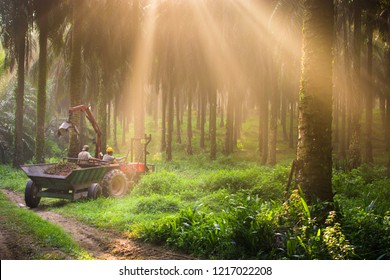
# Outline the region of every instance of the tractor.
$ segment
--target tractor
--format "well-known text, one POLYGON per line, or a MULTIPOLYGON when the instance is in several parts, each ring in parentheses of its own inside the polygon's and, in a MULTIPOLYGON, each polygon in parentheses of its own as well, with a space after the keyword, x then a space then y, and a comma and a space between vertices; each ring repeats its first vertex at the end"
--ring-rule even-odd
POLYGON ((125 158, 112 163, 101 160, 100 143, 101 145, 101 132, 93 115, 88 106, 84 105, 81 105, 69 108, 69 117, 67 121, 61 124, 58 130, 58 136, 64 135, 70 129, 74 129, 78 134, 78 129, 71 121, 71 115, 75 112, 82 111, 91 123, 97 136, 96 143, 95 158, 82 163, 76 158, 64 158, 63 162, 71 164, 73 168, 67 172, 54 172, 60 163, 22 165, 21 168, 30 179, 26 184, 25 193, 25 202, 28 207, 33 208, 38 206, 42 197, 59 198, 73 200, 84 198, 95 199, 102 195, 106 197, 118 197, 126 195, 143 174, 155 171, 155 166, 151 164, 147 164, 147 147, 151 140, 151 134, 138 138, 132 138, 131 145, 131 161, 127 161, 128 153, 125 158), (134 149, 138 149, 138 153, 134 153, 134 149), (55 169, 53 173, 47 171, 55 169), (133 160, 135 156, 137 160, 133 160))

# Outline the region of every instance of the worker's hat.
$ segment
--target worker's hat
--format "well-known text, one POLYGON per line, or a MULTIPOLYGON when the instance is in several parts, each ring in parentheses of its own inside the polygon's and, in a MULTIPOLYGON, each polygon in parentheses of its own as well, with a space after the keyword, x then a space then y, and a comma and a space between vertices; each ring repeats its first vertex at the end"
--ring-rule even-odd
POLYGON ((108 153, 112 152, 111 153, 113 152, 113 148, 111 147, 107 147, 106 152, 108 153))
POLYGON ((84 145, 82 149, 84 151, 88 151, 89 150, 89 146, 88 145, 84 145))

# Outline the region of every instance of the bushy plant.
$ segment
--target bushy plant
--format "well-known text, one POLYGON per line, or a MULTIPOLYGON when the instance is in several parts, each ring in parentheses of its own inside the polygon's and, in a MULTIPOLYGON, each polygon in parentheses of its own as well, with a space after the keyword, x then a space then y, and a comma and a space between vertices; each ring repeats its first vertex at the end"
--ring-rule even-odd
POLYGON ((308 205, 302 193, 297 190, 294 190, 288 201, 283 204, 284 211, 281 220, 282 230, 279 234, 282 245, 281 249, 285 258, 294 259, 350 259, 355 257, 354 252, 354 248, 347 239, 343 232, 341 224, 337 219, 336 211, 328 211, 330 208, 328 202, 320 202, 308 205), (325 221, 323 216, 327 216, 325 221))
POLYGON ((135 213, 138 214, 144 212, 148 213, 169 212, 175 212, 179 211, 180 207, 180 202, 178 198, 177 197, 169 196, 153 195, 151 196, 145 197, 141 197, 138 201, 136 205, 135 213))
POLYGON ((378 215, 372 211, 358 207, 343 210, 343 218, 342 222, 345 234, 356 247, 355 252, 358 257, 364 259, 390 259, 390 211, 386 212, 384 216, 378 215))
POLYGON ((257 181, 260 176, 260 172, 255 168, 248 170, 220 170, 215 172, 211 174, 206 182, 206 187, 211 191, 222 189, 226 189, 232 192, 236 192, 240 190, 249 189, 255 186, 257 181))
POLYGON ((224 202, 230 195, 229 191, 225 189, 221 189, 203 196, 199 200, 199 201, 204 207, 208 209, 212 212, 220 212, 225 210, 226 206, 224 202))
POLYGON ((227 189, 229 192, 234 193, 243 190, 251 190, 252 195, 261 197, 265 200, 271 200, 282 199, 284 187, 287 181, 288 170, 282 167, 273 169, 265 167, 257 168, 259 167, 253 167, 249 169, 231 170, 220 170, 211 174, 206 180, 205 185, 206 188, 212 191, 220 189, 227 189))
POLYGON ((335 171, 333 175, 332 180, 333 187, 336 192, 337 193, 342 195, 348 198, 355 198, 361 195, 361 193, 364 188, 366 184, 366 183, 363 177, 359 174, 358 170, 354 170, 351 172, 347 173, 345 172, 335 171))
POLYGON ((177 176, 174 172, 160 171, 159 172, 153 173, 143 177, 141 181, 135 187, 132 192, 133 195, 139 195, 158 194, 165 195, 178 193, 184 186, 184 182, 181 177, 177 176))
POLYGON ((335 171, 333 177, 333 186, 336 193, 335 199, 346 208, 350 208, 359 206, 373 211, 378 214, 383 215, 390 207, 390 201, 386 198, 390 197, 390 180, 385 177, 384 169, 379 167, 374 167, 363 165, 363 166, 350 172, 343 172, 335 171))
POLYGON ((315 219, 313 219, 311 214, 310 209, 301 193, 297 190, 294 190, 288 200, 283 205, 283 210, 281 216, 279 217, 281 226, 279 229, 278 235, 281 241, 281 245, 279 249, 284 257, 291 259, 312 259, 317 257, 321 242, 321 233, 316 223, 315 219))
POLYGON ((229 206, 225 212, 226 214, 226 220, 232 229, 232 240, 237 248, 237 257, 243 258, 246 257, 258 257, 263 258, 267 256, 269 257, 273 255, 275 232, 277 225, 277 217, 279 213, 279 210, 275 203, 270 202, 266 203, 262 202, 258 197, 253 197, 244 192, 231 195, 229 202, 229 206))
POLYGON ((356 257, 354 252, 354 248, 347 239, 343 231, 341 224, 337 220, 337 216, 335 211, 331 211, 326 221, 326 225, 327 225, 323 231, 323 243, 325 246, 330 257, 331 258, 336 260, 347 259, 352 259, 356 257))
POLYGON ((183 249, 188 250, 196 255, 209 258, 216 258, 229 259, 263 257, 272 255, 274 240, 275 224, 277 213, 272 203, 263 203, 257 198, 249 196, 246 192, 227 196, 225 200, 220 202, 225 205, 225 210, 218 213, 208 212, 204 212, 201 205, 183 210, 176 216, 162 219, 151 225, 148 225, 141 230, 140 237, 149 240, 159 242, 163 241, 172 246, 183 249))

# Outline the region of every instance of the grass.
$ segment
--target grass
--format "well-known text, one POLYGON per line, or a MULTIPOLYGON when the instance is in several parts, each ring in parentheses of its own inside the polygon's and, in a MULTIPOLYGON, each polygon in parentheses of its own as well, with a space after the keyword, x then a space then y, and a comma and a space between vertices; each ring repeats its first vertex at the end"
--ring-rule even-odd
MULTIPOLYGON (((33 259, 44 259, 63 258, 63 255, 55 254, 50 252, 59 250, 76 259, 90 259, 90 256, 86 252, 82 250, 74 240, 58 226, 54 225, 49 222, 44 220, 34 213, 16 206, 7 200, 5 196, 0 191, 0 208, 2 212, 0 220, 0 224, 3 230, 15 233, 22 236, 30 236, 33 241, 46 249, 50 253, 47 253, 40 251, 29 257, 33 259)), ((30 239, 25 241, 30 243, 30 239)), ((22 240, 17 241, 21 242, 22 240)))
MULTIPOLYGON (((173 162, 160 162, 157 172, 144 176, 129 195, 121 198, 101 198, 92 201, 84 200, 73 202, 50 199, 42 200, 41 204, 51 210, 101 228, 110 228, 126 232, 132 237, 173 247, 202 258, 235 259, 365 259, 390 258, 390 202, 388 202, 390 181, 386 178, 384 168, 379 167, 363 166, 350 172, 335 170, 333 176, 336 211, 325 217, 320 215, 327 206, 320 203, 308 206, 301 195, 295 194, 284 202, 284 190, 289 170, 289 164, 280 164, 273 167, 255 165, 251 163, 236 162, 232 156, 228 157, 222 156, 212 163, 205 160, 206 155, 195 155, 193 160, 178 159, 173 162)), ((8 166, 1 166, 0 171, 2 178, 0 185, 22 192, 27 178, 23 173, 8 166)))
POLYGON ((26 176, 21 170, 17 170, 12 167, 9 165, 1 165, 0 172, 0 186, 4 188, 11 189, 17 191, 24 191, 25 186, 28 180, 26 176))

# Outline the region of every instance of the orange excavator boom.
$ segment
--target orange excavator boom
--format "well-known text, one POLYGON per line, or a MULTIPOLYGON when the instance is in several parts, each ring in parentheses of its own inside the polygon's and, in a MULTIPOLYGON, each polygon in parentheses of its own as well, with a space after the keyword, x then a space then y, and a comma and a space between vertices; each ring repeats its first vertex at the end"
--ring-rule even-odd
POLYGON ((96 147, 95 152, 95 157, 99 159, 100 159, 101 133, 101 131, 91 111, 89 106, 85 105, 77 105, 79 106, 70 107, 69 110, 69 116, 68 121, 63 123, 60 127, 58 133, 60 135, 62 135, 64 131, 66 131, 71 127, 75 129, 78 134, 78 130, 77 128, 71 121, 71 115, 75 112, 81 111, 85 113, 87 119, 88 119, 97 135, 96 147))

